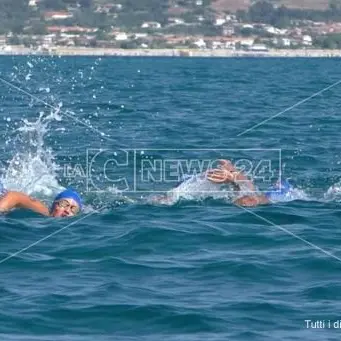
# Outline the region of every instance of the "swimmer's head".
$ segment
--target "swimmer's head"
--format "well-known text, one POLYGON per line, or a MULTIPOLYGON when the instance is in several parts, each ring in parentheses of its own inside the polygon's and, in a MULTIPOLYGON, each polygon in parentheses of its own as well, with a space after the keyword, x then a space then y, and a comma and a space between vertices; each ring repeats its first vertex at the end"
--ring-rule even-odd
POLYGON ((51 211, 51 215, 55 217, 65 217, 69 216, 69 217, 77 215, 81 211, 82 207, 82 203, 80 195, 76 191, 69 189, 67 189, 57 195, 52 205, 51 211))

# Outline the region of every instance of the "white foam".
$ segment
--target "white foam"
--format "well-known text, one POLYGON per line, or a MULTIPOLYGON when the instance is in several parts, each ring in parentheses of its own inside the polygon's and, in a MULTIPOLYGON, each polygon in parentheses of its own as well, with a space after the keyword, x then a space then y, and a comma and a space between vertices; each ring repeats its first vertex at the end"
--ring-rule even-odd
POLYGON ((149 197, 147 200, 148 203, 156 204, 169 205, 173 205, 181 199, 189 201, 201 201, 209 198, 218 199, 230 200, 232 195, 232 189, 222 185, 213 183, 206 178, 204 173, 191 176, 185 176, 184 181, 174 188, 170 190, 164 195, 160 195, 149 197))
POLYGON ((341 202, 341 181, 329 187, 327 191, 324 195, 325 200, 330 201, 332 201, 341 202))
POLYGON ((48 196, 63 188, 58 184, 57 177, 57 171, 59 168, 54 159, 53 154, 51 149, 46 147, 44 143, 44 136, 49 130, 48 126, 59 113, 53 112, 46 115, 40 111, 39 118, 35 121, 29 121, 23 118, 21 127, 16 129, 16 143, 13 157, 8 163, 1 180, 7 189, 21 191, 28 194, 35 194, 40 193, 48 196))

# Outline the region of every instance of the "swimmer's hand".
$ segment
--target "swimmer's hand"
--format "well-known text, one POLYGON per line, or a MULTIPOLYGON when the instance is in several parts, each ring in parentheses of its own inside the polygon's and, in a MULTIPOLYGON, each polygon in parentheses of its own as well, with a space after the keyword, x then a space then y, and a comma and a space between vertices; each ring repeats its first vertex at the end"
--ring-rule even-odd
POLYGON ((219 164, 218 168, 208 171, 206 175, 208 180, 212 181, 212 182, 221 184, 224 183, 231 183, 238 188, 240 188, 241 183, 250 190, 254 191, 255 189, 254 185, 251 180, 247 179, 249 178, 241 172, 237 170, 237 168, 228 160, 219 160, 220 164, 219 164))
POLYGON ((25 194, 20 192, 10 191, 0 200, 0 211, 4 212, 9 211, 15 208, 23 208, 28 209, 46 216, 49 216, 50 214, 48 207, 44 204, 38 200, 36 200, 25 194))
POLYGON ((206 173, 207 179, 215 183, 220 183, 218 184, 227 183, 235 183, 236 179, 236 175, 238 172, 237 170, 229 160, 219 160, 219 164, 218 168, 211 170, 206 173))
POLYGON ((224 169, 214 169, 212 170, 207 172, 206 175, 207 179, 214 183, 222 184, 225 183, 234 183, 234 174, 231 172, 224 169))

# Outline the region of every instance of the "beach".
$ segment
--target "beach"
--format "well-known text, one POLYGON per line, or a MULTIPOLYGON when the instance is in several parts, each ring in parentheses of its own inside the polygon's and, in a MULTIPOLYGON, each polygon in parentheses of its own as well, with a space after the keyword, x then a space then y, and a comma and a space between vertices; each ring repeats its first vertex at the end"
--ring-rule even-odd
POLYGON ((306 57, 310 58, 323 57, 341 57, 341 50, 337 49, 330 50, 322 49, 297 49, 293 50, 285 49, 270 49, 266 51, 251 51, 223 49, 180 49, 126 49, 104 48, 80 47, 52 47, 48 49, 34 49, 21 46, 6 46, 4 49, 0 50, 0 55, 46 55, 69 56, 114 56, 163 57, 214 57, 225 58, 244 57, 306 57))

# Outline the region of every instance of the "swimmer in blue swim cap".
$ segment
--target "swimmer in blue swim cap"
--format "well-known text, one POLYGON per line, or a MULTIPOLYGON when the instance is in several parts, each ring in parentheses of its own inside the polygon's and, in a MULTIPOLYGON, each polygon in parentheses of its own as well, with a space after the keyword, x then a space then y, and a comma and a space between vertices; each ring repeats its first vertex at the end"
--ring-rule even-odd
POLYGON ((66 189, 66 190, 60 193, 56 196, 52 205, 51 211, 51 215, 55 217, 59 217, 74 216, 78 214, 81 211, 82 207, 82 203, 81 199, 79 195, 76 191, 70 189, 66 189))
POLYGON ((230 161, 226 160, 220 160, 220 164, 218 168, 211 170, 207 173, 207 179, 215 183, 221 184, 226 183, 232 184, 236 192, 244 190, 245 191, 250 193, 241 197, 234 201, 235 204, 242 206, 256 206, 281 201, 289 194, 293 187, 285 180, 279 181, 274 185, 263 195, 258 193, 254 184, 246 175, 236 169, 230 161), (243 187, 241 190, 241 183, 243 187))
POLYGON ((71 217, 77 215, 82 209, 82 201, 80 195, 76 191, 69 189, 64 190, 56 196, 50 209, 42 202, 31 197, 23 193, 14 191, 8 191, 4 189, 2 185, 0 185, 0 212, 7 212, 13 209, 17 208, 21 208, 28 209, 46 216, 59 217, 71 217))

